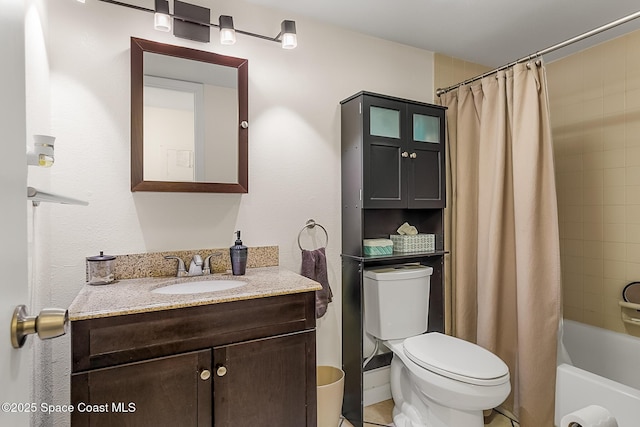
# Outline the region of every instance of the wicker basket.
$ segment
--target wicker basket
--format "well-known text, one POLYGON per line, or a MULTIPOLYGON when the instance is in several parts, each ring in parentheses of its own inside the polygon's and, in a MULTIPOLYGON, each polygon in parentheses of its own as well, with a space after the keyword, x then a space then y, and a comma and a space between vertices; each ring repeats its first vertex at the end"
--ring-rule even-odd
POLYGON ((435 250, 435 234, 419 234, 415 235, 390 235, 390 239, 392 240, 394 252, 402 253, 419 252, 427 252, 435 250))

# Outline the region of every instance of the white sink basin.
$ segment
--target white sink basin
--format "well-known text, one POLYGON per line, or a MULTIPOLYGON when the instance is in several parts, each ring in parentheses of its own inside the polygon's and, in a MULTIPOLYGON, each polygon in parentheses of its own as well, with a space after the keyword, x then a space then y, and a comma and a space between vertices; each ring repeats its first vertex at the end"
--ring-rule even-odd
POLYGON ((213 292, 227 290, 246 285, 246 282, 238 280, 208 280, 204 281, 196 281, 179 283, 154 289, 150 292, 161 294, 189 294, 213 292))

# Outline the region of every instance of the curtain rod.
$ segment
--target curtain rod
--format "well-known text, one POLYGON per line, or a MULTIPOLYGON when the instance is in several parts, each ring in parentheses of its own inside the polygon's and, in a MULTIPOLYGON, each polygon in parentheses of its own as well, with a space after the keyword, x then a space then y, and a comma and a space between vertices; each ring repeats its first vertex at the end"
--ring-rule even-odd
POLYGON ((445 88, 438 88, 435 93, 438 97, 448 92, 457 88, 462 85, 476 81, 513 66, 519 63, 527 62, 534 58, 544 55, 567 46, 603 32, 638 18, 640 17, 640 11, 634 13, 574 37, 524 57, 517 60, 501 66, 490 71, 445 88))

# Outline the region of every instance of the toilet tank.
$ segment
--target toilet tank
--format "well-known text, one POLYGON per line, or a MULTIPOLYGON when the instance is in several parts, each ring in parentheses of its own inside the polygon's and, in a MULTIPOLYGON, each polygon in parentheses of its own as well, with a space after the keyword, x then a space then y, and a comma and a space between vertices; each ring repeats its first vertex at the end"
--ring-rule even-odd
POLYGON ((364 305, 365 331, 381 340, 401 339, 420 334, 427 330, 428 322, 430 278, 434 268, 421 265, 411 264, 380 267, 364 270, 364 305))

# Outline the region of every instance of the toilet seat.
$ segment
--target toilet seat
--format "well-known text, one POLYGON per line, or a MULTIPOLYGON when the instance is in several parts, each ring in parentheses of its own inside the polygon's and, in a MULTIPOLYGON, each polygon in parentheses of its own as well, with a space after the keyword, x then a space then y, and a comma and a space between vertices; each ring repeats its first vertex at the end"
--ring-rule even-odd
POLYGON ((427 370, 452 379, 471 384, 482 386, 488 386, 499 385, 509 381, 509 371, 507 365, 497 356, 485 349, 475 344, 450 336, 434 332, 408 338, 403 341, 403 351, 409 360, 427 370))

